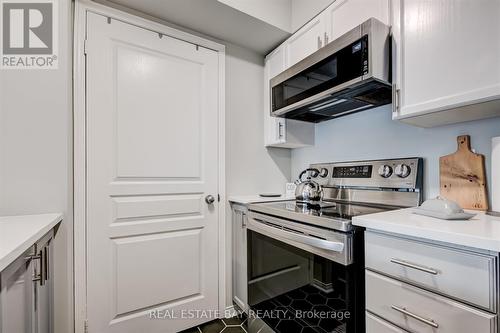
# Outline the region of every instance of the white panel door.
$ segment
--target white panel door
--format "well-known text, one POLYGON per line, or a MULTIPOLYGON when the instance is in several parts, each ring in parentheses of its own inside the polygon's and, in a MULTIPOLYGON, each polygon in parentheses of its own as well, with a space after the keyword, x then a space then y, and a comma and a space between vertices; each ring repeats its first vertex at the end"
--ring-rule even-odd
POLYGON ((173 316, 182 317, 182 310, 218 310, 218 264, 217 255, 218 229, 217 200, 211 204, 205 203, 205 196, 212 195, 217 199, 218 169, 218 56, 217 52, 169 37, 115 20, 108 23, 105 17, 89 12, 87 34, 87 213, 88 325, 90 333, 125 332, 175 332, 208 320, 210 318, 172 319, 173 316))
POLYGON ((330 42, 336 39, 365 21, 373 17, 388 25, 389 25, 389 0, 336 0, 331 6, 326 9, 327 23, 327 31, 330 42))
POLYGON ((293 66, 293 65, 316 51, 325 45, 326 34, 324 16, 325 15, 321 14, 314 18, 290 37, 287 42, 287 67, 293 66))

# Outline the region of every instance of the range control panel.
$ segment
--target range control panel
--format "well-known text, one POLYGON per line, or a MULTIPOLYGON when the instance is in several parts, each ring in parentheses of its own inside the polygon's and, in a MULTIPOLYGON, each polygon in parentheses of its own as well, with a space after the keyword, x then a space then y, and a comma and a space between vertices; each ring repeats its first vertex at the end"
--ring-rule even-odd
POLYGON ((312 175, 312 179, 323 186, 336 187, 364 187, 368 188, 372 187, 376 188, 409 189, 413 189, 418 190, 422 185, 423 158, 405 158, 403 159, 393 159, 370 161, 364 161, 333 163, 324 163, 312 164, 310 167, 318 170, 319 172, 312 175))
POLYGON ((333 167, 332 177, 335 178, 370 178, 372 174, 372 169, 373 169, 372 165, 363 165, 359 166, 345 166, 333 167))

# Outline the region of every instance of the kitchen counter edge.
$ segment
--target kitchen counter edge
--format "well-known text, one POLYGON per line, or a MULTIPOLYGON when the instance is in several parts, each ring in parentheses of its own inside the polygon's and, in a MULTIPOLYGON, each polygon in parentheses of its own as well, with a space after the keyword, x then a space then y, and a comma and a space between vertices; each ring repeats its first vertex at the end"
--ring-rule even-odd
POLYGON ((27 215, 7 216, 0 216, 0 232, 6 237, 10 237, 9 242, 0 242, 0 272, 6 268, 42 237, 59 223, 63 220, 63 214, 59 213, 52 213, 48 214, 27 215))
POLYGON ((445 220, 414 214, 410 208, 360 216, 353 218, 353 225, 364 227, 369 230, 379 231, 432 241, 441 242, 483 250, 496 252, 500 252, 500 217, 496 217, 488 215, 483 212, 473 211, 467 211, 478 215, 469 220, 445 220))

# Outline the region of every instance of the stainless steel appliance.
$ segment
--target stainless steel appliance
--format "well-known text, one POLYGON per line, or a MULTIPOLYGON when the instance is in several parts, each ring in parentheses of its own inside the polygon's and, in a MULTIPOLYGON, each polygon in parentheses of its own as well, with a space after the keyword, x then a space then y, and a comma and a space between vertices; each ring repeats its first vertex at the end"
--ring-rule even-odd
POLYGON ((310 205, 294 201, 287 201, 253 204, 249 206, 247 227, 248 231, 248 300, 250 309, 249 332, 280 332, 284 333, 303 332, 323 333, 327 332, 364 333, 364 252, 363 229, 353 226, 351 219, 355 216, 420 205, 422 197, 422 176, 423 162, 421 157, 389 160, 315 164, 309 167, 319 170, 311 175, 323 188, 323 199, 318 205, 310 205))
POLYGON ((392 99, 390 72, 390 48, 389 27, 375 19, 371 18, 273 78, 270 82, 271 92, 271 112, 273 116, 288 118, 311 122, 319 122, 352 113, 391 103, 392 99))

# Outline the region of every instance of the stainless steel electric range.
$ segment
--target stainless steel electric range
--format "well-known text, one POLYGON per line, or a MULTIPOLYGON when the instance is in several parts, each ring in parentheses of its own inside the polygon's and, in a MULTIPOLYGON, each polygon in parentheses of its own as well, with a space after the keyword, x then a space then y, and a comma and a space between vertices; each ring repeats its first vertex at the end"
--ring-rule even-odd
POLYGON ((310 166, 313 170, 309 176, 323 187, 323 200, 313 205, 290 201, 253 204, 249 206, 248 221, 248 272, 249 332, 310 333, 340 332, 345 333, 364 333, 364 248, 363 229, 353 226, 351 221, 354 216, 375 213, 393 209, 416 206, 421 203, 422 195, 423 161, 420 157, 387 160, 316 164, 310 166))

